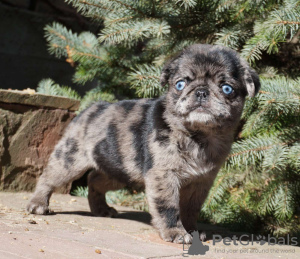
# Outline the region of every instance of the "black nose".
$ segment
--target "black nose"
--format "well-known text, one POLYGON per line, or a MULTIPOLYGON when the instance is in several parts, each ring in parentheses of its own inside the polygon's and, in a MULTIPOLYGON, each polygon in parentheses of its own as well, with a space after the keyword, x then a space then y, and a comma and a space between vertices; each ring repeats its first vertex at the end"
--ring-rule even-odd
POLYGON ((197 91, 196 89, 196 94, 197 98, 199 98, 204 99, 208 97, 209 93, 209 91, 205 89, 198 89, 197 91))

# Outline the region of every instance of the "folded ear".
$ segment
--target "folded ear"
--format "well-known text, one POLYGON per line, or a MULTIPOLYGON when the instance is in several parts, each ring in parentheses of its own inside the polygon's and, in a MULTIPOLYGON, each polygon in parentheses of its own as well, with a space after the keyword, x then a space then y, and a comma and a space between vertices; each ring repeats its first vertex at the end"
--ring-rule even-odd
POLYGON ((178 66, 179 60, 181 56, 183 53, 183 51, 177 54, 172 58, 167 61, 164 66, 161 73, 160 80, 161 85, 164 86, 167 84, 170 78, 170 76, 176 73, 178 66))
POLYGON ((164 66, 162 70, 160 78, 160 82, 161 86, 163 86, 164 87, 168 82, 170 75, 170 61, 168 61, 164 66))
POLYGON ((255 70, 250 67, 249 66, 246 62, 242 60, 241 62, 243 67, 244 72, 243 76, 243 80, 247 90, 248 94, 250 97, 254 97, 258 92, 260 88, 260 82, 259 77, 255 70))

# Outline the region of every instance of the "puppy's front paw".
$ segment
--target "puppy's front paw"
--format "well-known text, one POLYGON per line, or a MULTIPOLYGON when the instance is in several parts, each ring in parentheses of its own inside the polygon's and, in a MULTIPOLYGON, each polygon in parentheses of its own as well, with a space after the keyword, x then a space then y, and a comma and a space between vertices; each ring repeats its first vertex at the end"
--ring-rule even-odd
POLYGON ((192 236, 184 230, 177 228, 173 228, 175 229, 167 229, 160 232, 161 238, 165 241, 169 242, 178 243, 180 244, 184 242, 184 243, 188 244, 192 243, 192 236))
POLYGON ((34 214, 45 215, 50 213, 50 211, 48 205, 41 202, 37 202, 33 200, 28 203, 26 208, 29 213, 34 214))
POLYGON ((92 209, 91 211, 94 216, 106 217, 110 217, 113 218, 117 217, 118 213, 114 208, 110 207, 100 207, 102 208, 92 209))
POLYGON ((203 231, 201 232, 199 237, 202 242, 206 241, 206 232, 203 231))

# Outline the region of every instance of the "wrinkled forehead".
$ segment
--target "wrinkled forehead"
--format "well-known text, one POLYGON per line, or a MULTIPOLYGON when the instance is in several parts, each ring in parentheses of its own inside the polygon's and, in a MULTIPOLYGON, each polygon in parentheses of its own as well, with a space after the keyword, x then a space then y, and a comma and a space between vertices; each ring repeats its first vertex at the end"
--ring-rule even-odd
POLYGON ((239 58, 233 51, 229 51, 225 49, 219 48, 215 48, 213 49, 207 49, 187 50, 179 59, 178 67, 178 71, 181 75, 181 73, 186 74, 186 76, 190 78, 201 77, 205 77, 209 76, 213 77, 220 73, 226 74, 236 79, 240 78, 240 67, 241 67, 239 58))

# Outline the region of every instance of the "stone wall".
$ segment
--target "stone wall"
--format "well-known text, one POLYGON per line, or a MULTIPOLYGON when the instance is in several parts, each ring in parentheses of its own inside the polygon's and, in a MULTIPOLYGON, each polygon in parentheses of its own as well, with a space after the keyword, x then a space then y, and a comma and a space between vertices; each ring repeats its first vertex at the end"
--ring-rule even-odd
MULTIPOLYGON (((55 145, 61 137, 65 128, 75 115, 75 111, 79 108, 79 101, 62 97, 49 96, 38 94, 29 94, 18 91, 14 91, 0 90, 0 190, 17 191, 32 191, 39 176, 40 176, 55 145)), ((64 193, 68 193, 71 186, 65 186, 58 191, 64 193)))

